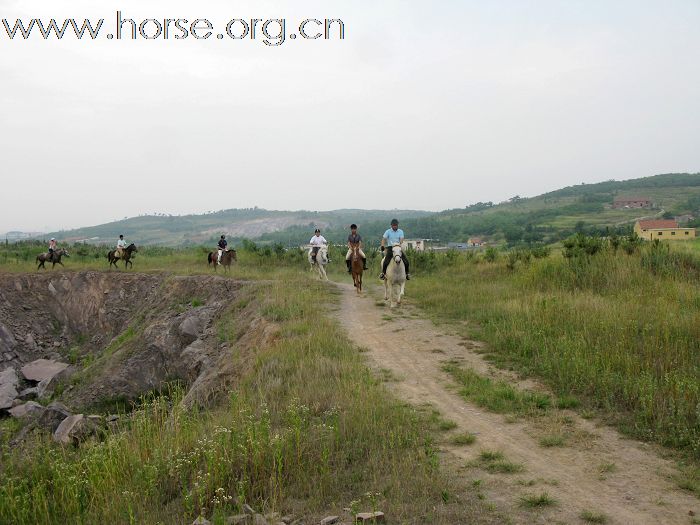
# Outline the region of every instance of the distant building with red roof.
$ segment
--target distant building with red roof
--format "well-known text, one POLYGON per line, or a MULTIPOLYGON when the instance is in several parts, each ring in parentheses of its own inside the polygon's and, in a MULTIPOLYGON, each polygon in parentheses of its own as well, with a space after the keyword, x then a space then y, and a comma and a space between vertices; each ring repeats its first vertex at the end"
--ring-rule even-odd
POLYGON ((652 201, 648 198, 638 197, 622 197, 614 199, 612 207, 615 209, 636 208, 651 208, 653 205, 652 201))

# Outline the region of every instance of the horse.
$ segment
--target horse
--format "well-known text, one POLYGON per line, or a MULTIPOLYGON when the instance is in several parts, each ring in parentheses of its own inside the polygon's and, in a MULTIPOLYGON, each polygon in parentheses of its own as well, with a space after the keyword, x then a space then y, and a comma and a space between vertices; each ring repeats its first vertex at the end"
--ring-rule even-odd
POLYGON ((319 274, 319 279, 328 281, 328 278, 326 272, 325 267, 328 263, 328 247, 325 245, 321 245, 316 255, 316 260, 314 261, 311 255, 311 251, 309 252, 308 259, 310 264, 311 270, 315 271, 319 274))
POLYGON ((61 249, 54 251, 53 256, 50 260, 49 253, 43 253, 39 254, 36 258, 36 262, 38 263, 37 270, 41 269, 41 268, 45 269, 45 262, 47 261, 52 262, 52 270, 56 264, 61 264, 59 265, 64 266, 61 260, 61 256, 70 257, 69 253, 64 249, 61 249))
POLYGON ((109 264, 110 269, 113 264, 115 268, 118 268, 117 263, 118 260, 123 259, 125 266, 126 270, 130 264, 133 268, 133 262, 131 261, 132 253, 136 253, 138 251, 134 243, 132 243, 125 248, 124 249, 122 255, 120 256, 116 254, 117 250, 112 250, 108 252, 107 257, 109 264))
MULTIPOLYGON (((390 307, 393 308, 401 304, 401 298, 404 294, 406 276, 405 267, 402 258, 402 250, 400 245, 396 244, 391 247, 392 253, 392 258, 388 265, 384 280, 385 294, 384 300, 390 300, 390 307)), ((379 264, 382 264, 381 259, 379 264)))
MULTIPOLYGON (((237 262, 237 255, 235 249, 231 249, 229 250, 225 250, 221 257, 221 264, 224 268, 225 271, 231 270, 230 269, 232 262, 237 262)), ((215 250, 214 252, 208 252, 208 265, 214 265, 214 271, 216 271, 218 266, 217 262, 218 254, 215 250)))
POLYGON ((363 262, 359 252, 360 250, 360 243, 350 243, 351 257, 351 270, 354 286, 358 294, 361 294, 362 289, 363 262))

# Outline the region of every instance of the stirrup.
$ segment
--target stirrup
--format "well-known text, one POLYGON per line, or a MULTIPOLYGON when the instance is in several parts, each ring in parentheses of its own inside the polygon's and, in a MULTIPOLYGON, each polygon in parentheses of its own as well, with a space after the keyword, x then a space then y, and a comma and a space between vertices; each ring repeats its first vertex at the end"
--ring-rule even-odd
POLYGON ((410 274, 406 274, 406 280, 410 280, 410 274))
POLYGON ((381 280, 385 280, 385 275, 382 271, 382 273, 380 273, 379 278, 381 280))

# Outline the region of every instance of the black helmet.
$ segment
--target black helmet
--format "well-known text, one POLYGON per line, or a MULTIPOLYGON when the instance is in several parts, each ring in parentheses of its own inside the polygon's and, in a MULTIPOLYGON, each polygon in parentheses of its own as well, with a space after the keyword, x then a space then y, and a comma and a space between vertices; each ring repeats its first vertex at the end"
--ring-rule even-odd
POLYGON ((353 229, 357 229, 357 225, 353 223, 354 224, 351 224, 350 228, 353 229))
POLYGON ((399 223, 399 221, 395 218, 391 220, 391 225, 398 225, 399 223))
POLYGON ((322 231, 318 228, 316 228, 315 231, 315 233, 319 233, 322 231))
POLYGON ((225 235, 221 235, 221 239, 225 239, 225 235))
POLYGON ((120 233, 119 238, 123 238, 123 234, 121 234, 120 233))

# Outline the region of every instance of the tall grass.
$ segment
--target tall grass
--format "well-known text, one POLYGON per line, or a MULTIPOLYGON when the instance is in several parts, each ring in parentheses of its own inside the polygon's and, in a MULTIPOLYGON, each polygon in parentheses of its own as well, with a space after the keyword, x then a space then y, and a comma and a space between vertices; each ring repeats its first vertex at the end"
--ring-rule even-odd
POLYGON ((604 409, 615 417, 626 430, 638 436, 689 451, 698 458, 700 453, 700 287, 697 282, 699 262, 694 255, 663 245, 648 244, 628 252, 604 246, 593 254, 580 253, 567 259, 558 254, 549 258, 535 259, 509 266, 508 262, 486 262, 482 259, 444 261, 438 268, 413 280, 409 292, 425 309, 440 319, 471 322, 471 333, 488 341, 494 359, 508 362, 521 370, 543 377, 558 394, 572 394, 604 409))
POLYGON ((276 511, 317 518, 324 509, 357 506, 368 492, 374 503, 397 522, 445 523, 471 521, 477 511, 463 502, 444 504, 444 494, 453 490, 438 469, 437 448, 432 444, 427 417, 391 399, 366 367, 356 349, 325 314, 326 304, 334 299, 324 284, 309 280, 298 271, 287 269, 284 278, 267 279, 234 305, 218 327, 219 338, 229 344, 240 379, 222 407, 211 411, 185 411, 180 406, 181 390, 143 399, 132 415, 122 417, 119 429, 100 440, 88 441, 79 448, 62 448, 40 435, 19 450, 1 443, 0 480, 0 523, 189 523, 200 514, 219 524, 247 503, 262 512, 276 511), (276 324, 278 337, 269 347, 250 349, 238 348, 237 311, 252 303, 266 320, 276 324))

